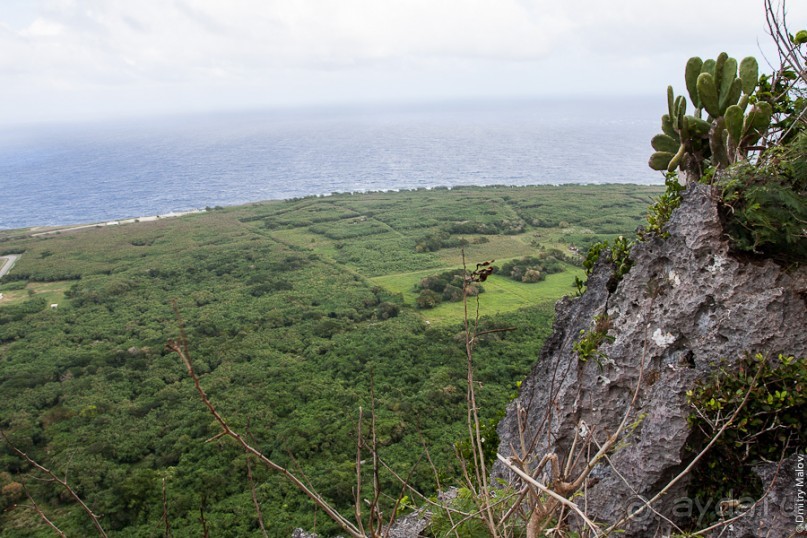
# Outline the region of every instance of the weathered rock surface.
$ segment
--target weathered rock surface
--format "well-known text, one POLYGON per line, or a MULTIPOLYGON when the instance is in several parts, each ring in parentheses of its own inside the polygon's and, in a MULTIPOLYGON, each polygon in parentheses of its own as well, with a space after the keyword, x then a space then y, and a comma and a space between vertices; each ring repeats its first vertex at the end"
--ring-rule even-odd
MULTIPOLYGON (((546 342, 539 359, 498 428, 501 439, 500 453, 506 456, 527 452, 536 462, 546 453, 556 453, 564 466, 577 432, 590 429, 599 443, 616 430, 628 409, 638 382, 638 400, 630 411, 627 430, 617 449, 591 472, 585 497, 587 515, 594 521, 613 523, 640 504, 639 498, 650 499, 686 466, 682 451, 690 433, 686 419, 691 411, 684 394, 697 380, 709 375, 718 359, 737 361, 747 354, 762 353, 776 357, 779 353, 807 355, 806 269, 787 271, 770 261, 741 261, 730 255, 715 202, 708 187, 692 184, 668 225, 669 239, 653 239, 635 246, 631 254, 635 265, 614 289, 613 268, 602 260, 589 279, 586 293, 581 298, 565 299, 558 304, 553 335, 546 342), (591 330, 596 315, 608 314, 612 339, 599 348, 607 357, 601 366, 594 360, 580 362, 572 347, 583 331, 591 330)), ((649 511, 626 526, 626 536, 660 536, 671 523, 649 511)), ((655 506, 657 511, 674 521, 676 500, 685 495, 685 480, 680 481, 655 506)), ((513 479, 500 465, 495 472, 513 479)), ((545 473, 544 481, 557 478, 545 473)))

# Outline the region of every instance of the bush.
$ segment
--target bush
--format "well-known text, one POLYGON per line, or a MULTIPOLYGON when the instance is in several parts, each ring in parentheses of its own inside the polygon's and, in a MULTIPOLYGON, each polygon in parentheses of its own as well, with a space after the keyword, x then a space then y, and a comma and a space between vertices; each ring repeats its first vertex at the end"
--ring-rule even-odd
MULTIPOLYGON (((807 414, 807 358, 779 355, 777 360, 767 360, 758 354, 744 359, 736 366, 722 361, 714 375, 687 392, 688 399, 696 411, 688 417, 693 432, 688 444, 688 450, 692 456, 700 452, 729 418, 737 412, 736 418, 693 470, 690 492, 697 499, 710 499, 751 497, 756 499, 762 495, 762 484, 752 468, 761 461, 777 461, 789 451, 803 449, 807 440, 807 428, 803 419, 807 414), (749 398, 740 409, 747 393, 749 398)), ((711 516, 717 520, 718 515, 712 511, 711 516)))
POLYGON ((429 309, 433 308, 438 305, 441 301, 440 296, 434 291, 430 289, 424 289, 416 299, 416 307, 419 309, 429 309))
POLYGON ((530 256, 515 260, 511 260, 503 264, 501 268, 498 272, 516 281, 526 283, 536 283, 544 280, 546 275, 564 271, 563 259, 564 257, 562 253, 556 249, 552 249, 551 251, 543 252, 538 256, 530 256))
POLYGON ((807 175, 807 131, 803 131, 789 147, 769 152, 764 161, 755 165, 744 163, 734 166, 729 173, 718 177, 717 184, 721 191, 721 214, 726 231, 730 238, 732 246, 736 251, 763 255, 783 263, 801 263, 807 260, 807 234, 804 229, 807 222, 807 175))

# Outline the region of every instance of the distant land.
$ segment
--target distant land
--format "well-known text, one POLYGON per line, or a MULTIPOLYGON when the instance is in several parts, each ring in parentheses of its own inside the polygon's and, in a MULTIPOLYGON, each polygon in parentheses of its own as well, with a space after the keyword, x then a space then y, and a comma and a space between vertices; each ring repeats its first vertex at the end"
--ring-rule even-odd
MULTIPOLYGON (((407 476, 427 445, 443 484, 456 484, 460 474, 453 446, 467 436, 462 302, 458 300, 455 272, 462 268, 463 250, 468 266, 493 258, 498 271, 486 281, 479 296, 480 328, 509 328, 482 338, 476 350, 478 401, 485 424, 494 424, 531 366, 551 326, 556 299, 575 292, 574 278, 583 276, 580 253, 595 241, 633 232, 661 187, 629 185, 526 187, 471 187, 315 197, 215 209, 174 218, 84 227, 31 237, 30 230, 0 231, 0 256, 19 256, 0 286, 0 425, 14 443, 70 481, 97 514, 111 536, 150 536, 163 527, 162 483, 165 479, 168 514, 174 535, 202 535, 199 513, 203 511, 211 536, 248 536, 257 534, 243 451, 223 440, 206 443, 217 431, 178 358, 164 348, 185 324, 194 363, 211 398, 236 427, 248 430, 262 450, 285 466, 301 466, 307 478, 331 502, 349 511, 353 498, 356 420, 359 408, 370 409, 370 388, 374 386, 381 457, 396 472, 407 476)), ((34 511, 9 508, 22 481, 40 506, 69 537, 94 535, 90 521, 50 483, 30 479, 18 456, 0 443, 0 533, 5 537, 52 535, 34 511)), ((256 492, 271 536, 290 536, 294 527, 315 529, 326 537, 336 530, 278 476, 254 465, 256 492)), ((433 492, 435 474, 423 463, 412 470, 411 483, 423 492, 433 492)), ((394 477, 384 471, 380 479, 387 492, 401 489, 394 477)), ((485 438, 496 447, 495 432, 490 428, 485 438)))

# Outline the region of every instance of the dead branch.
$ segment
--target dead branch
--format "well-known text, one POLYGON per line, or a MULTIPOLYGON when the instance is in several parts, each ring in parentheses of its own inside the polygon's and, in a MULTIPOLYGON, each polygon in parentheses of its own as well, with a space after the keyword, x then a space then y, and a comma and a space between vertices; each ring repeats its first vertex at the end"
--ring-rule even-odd
POLYGON ((401 481, 401 489, 392 509, 389 520, 382 536, 386 536, 393 525, 398 513, 399 508, 405 494, 406 490, 410 488, 412 476, 424 455, 422 452, 418 459, 411 468, 405 480, 401 481))
MULTIPOLYGON (((418 434, 422 445, 424 449, 424 453, 430 466, 434 475, 437 491, 439 492, 443 491, 438 472, 436 466, 431 458, 429 450, 422 433, 422 432, 418 426, 418 434)), ((455 524, 453 520, 452 510, 446 509, 446 514, 453 528, 455 524)), ((455 538, 460 538, 456 530, 454 530, 455 538)), ((425 498, 425 497, 418 492, 421 497, 425 498)), ((428 498, 427 501, 432 502, 428 498)))
POLYGON ((379 460, 377 448, 376 414, 375 407, 374 376, 371 375, 370 383, 371 395, 371 436, 373 492, 373 498, 370 507, 369 521, 370 535, 374 536, 382 531, 383 527, 383 519, 379 509, 379 504, 381 492, 379 469, 379 460))
POLYGON ((72 498, 76 501, 91 520, 99 535, 105 538, 108 536, 100 524, 99 519, 67 482, 56 475, 49 469, 40 464, 16 447, 8 438, 3 430, 0 430, 0 435, 11 450, 26 461, 35 468, 46 475, 52 480, 56 482, 65 489, 72 498))
POLYGON ((170 538, 172 535, 170 523, 168 515, 167 493, 166 490, 166 479, 162 477, 162 505, 163 511, 162 518, 164 525, 164 538, 170 538))
POLYGON ((14 505, 13 508, 18 508, 16 507, 25 508, 29 508, 35 511, 39 516, 48 526, 52 528, 57 535, 63 538, 66 538, 66 536, 44 513, 35 501, 28 491, 24 484, 22 484, 23 490, 26 496, 30 502, 30 506, 20 505, 14 505))
POLYGON ((355 468, 356 466, 356 483, 354 493, 355 503, 354 507, 356 524, 360 532, 364 534, 365 532, 362 521, 361 506, 361 488, 362 482, 361 475, 362 457, 363 435, 362 431, 363 421, 363 410, 361 406, 359 408, 359 414, 357 422, 357 451, 355 468))
POLYGON ((481 426, 479 418, 474 386, 473 348, 479 332, 480 305, 478 293, 476 297, 476 310, 472 329, 468 311, 468 298, 472 284, 483 281, 492 273, 492 260, 477 265, 475 272, 468 273, 464 250, 461 251, 463 268, 465 276, 463 280, 463 295, 465 342, 467 365, 467 391, 466 395, 467 415, 467 420, 476 480, 482 494, 481 496, 474 495, 475 501, 479 503, 486 525, 493 538, 498 538, 498 529, 489 502, 491 494, 487 481, 487 473, 484 450, 481 437, 481 426))
POLYGON ((628 515, 619 520, 606 529, 606 534, 612 532, 634 518, 645 510, 647 506, 650 506, 661 498, 679 481, 690 472, 700 460, 716 442, 727 429, 731 426, 738 415, 747 402, 753 390, 762 371, 764 362, 760 365, 742 401, 732 415, 723 425, 717 433, 711 438, 709 442, 684 469, 666 485, 653 497, 628 515))
POLYGON ((512 463, 510 459, 506 458, 500 454, 497 454, 497 458, 509 469, 518 475, 522 480, 538 489, 543 493, 551 497, 559 503, 565 506, 575 512, 598 537, 602 534, 596 526, 580 509, 577 505, 557 493, 536 480, 512 463))
POLYGON ((248 452, 246 456, 247 476, 253 502, 256 512, 257 519, 264 538, 269 538, 265 527, 264 520, 258 498, 252 472, 251 458, 248 452))
POLYGON ((200 379, 194 370, 190 355, 186 334, 175 304, 175 312, 180 323, 180 335, 179 340, 170 340, 167 344, 166 348, 177 354, 185 366, 190 377, 200 398, 218 423, 221 429, 219 437, 227 436, 233 439, 248 453, 253 455, 268 468, 281 474, 299 490, 307 496, 347 533, 354 538, 365 538, 364 534, 352 523, 343 516, 318 493, 308 486, 292 472, 267 457, 259 450, 250 445, 243 436, 231 428, 228 423, 212 403, 201 385, 200 379))

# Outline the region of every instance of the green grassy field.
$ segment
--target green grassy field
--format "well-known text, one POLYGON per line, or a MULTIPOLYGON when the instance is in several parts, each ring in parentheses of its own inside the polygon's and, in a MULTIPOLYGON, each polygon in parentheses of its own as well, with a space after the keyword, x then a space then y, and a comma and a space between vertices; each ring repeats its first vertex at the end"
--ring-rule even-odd
POLYGON ((25 284, 24 288, 18 289, 6 290, 3 294, 3 298, 0 302, 0 307, 5 306, 17 305, 33 298, 40 298, 49 304, 65 305, 65 293, 73 283, 66 281, 57 281, 53 282, 41 283, 37 282, 25 284))
MULTIPOLYGON (((565 295, 570 295, 574 291, 573 284, 575 277, 584 277, 584 271, 577 267, 569 266, 566 271, 550 275, 542 282, 535 284, 527 284, 516 282, 503 276, 493 275, 484 284, 485 292, 478 297, 485 314, 492 315, 511 311, 548 302, 553 302, 565 295)), ((405 305, 413 306, 418 295, 415 286, 421 279, 435 273, 434 269, 375 277, 370 280, 374 283, 392 292, 402 294, 405 305)), ((455 323, 464 317, 464 305, 460 302, 444 302, 432 309, 422 311, 423 317, 430 322, 439 322, 455 323)), ((476 300, 470 302, 475 311, 476 300)), ((447 267, 444 269, 454 269, 458 267, 447 267)))
MULTIPOLYGON (((218 430, 197 397, 180 361, 164 348, 184 322, 203 387, 236 428, 249 430, 259 448, 283 465, 300 465, 311 483, 336 506, 351 511, 358 407, 368 408, 371 384, 375 389, 381 455, 399 474, 407 474, 427 445, 444 484, 454 483, 459 472, 452 445, 465 437, 465 347, 457 338, 463 319, 462 302, 443 302, 431 309, 416 309, 417 286, 423 278, 462 266, 462 250, 470 267, 489 258, 504 262, 552 252, 562 257, 558 271, 533 284, 494 274, 479 297, 482 326, 515 329, 478 343, 479 403, 484 421, 498 416, 531 366, 551 326, 554 301, 573 292, 572 281, 583 274, 570 247, 582 251, 595 241, 633 232, 660 187, 601 186, 458 188, 306 198, 226 208, 171 219, 69 230, 33 237, 28 230, 0 231, 0 254, 22 254, 0 286, 0 426, 19 447, 69 479, 96 512, 111 535, 125 537, 162 536, 162 480, 166 479, 168 510, 174 536, 201 536, 200 512, 204 512, 211 536, 260 536, 247 484, 244 454, 226 440, 206 443, 218 430)), ((0 447, 0 535, 14 537, 52 535, 33 511, 5 509, 22 500, 13 493, 21 482, 70 537, 94 534, 85 516, 51 484, 29 478, 30 468, 5 445, 0 447)), ((256 491, 272 536, 289 536, 294 527, 315 528, 327 537, 335 529, 280 477, 255 468, 256 491)), ((434 491, 434 474, 426 464, 417 466, 410 482, 424 492, 434 491)), ((382 487, 397 493, 400 484, 389 473, 382 475, 382 487)))

